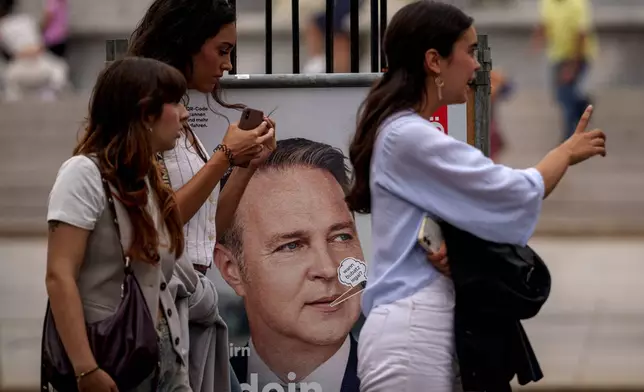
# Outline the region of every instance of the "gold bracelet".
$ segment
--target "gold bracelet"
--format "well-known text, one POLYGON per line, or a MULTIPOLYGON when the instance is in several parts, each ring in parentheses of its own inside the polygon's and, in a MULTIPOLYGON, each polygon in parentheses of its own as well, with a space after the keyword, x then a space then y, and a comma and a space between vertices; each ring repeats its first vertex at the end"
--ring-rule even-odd
POLYGON ((82 372, 78 375, 77 375, 76 379, 77 383, 84 377, 100 369, 99 365, 98 367, 97 365, 96 367, 88 371, 82 372))

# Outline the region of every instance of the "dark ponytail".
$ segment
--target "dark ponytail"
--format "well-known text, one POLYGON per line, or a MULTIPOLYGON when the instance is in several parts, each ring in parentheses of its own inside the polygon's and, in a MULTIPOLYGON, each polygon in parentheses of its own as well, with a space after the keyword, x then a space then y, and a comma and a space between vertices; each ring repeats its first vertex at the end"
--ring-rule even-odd
POLYGON ((446 4, 432 1, 422 0, 410 4, 400 9, 393 17, 385 34, 383 45, 388 64, 388 70, 374 85, 361 105, 359 111, 356 131, 350 145, 349 156, 353 169, 353 179, 352 186, 346 200, 350 209, 356 212, 366 214, 371 213, 370 172, 372 155, 379 128, 387 118, 402 110, 416 109, 422 104, 425 97, 427 74, 424 61, 426 52, 431 49, 437 50, 442 57, 448 57, 452 54, 453 45, 472 24, 473 20, 456 7, 446 4))

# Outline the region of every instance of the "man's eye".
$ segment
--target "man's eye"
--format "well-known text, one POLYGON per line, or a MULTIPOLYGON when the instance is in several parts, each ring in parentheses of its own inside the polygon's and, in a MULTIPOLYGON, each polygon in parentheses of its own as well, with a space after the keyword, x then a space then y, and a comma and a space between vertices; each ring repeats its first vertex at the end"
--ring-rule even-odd
POLYGON ((296 250, 300 247, 300 243, 296 241, 295 241, 282 245, 275 250, 275 252, 286 251, 288 251, 287 252, 296 250))
POLYGON ((339 242, 349 241, 353 239, 353 236, 349 234, 345 233, 343 233, 334 237, 334 241, 341 241, 339 242))

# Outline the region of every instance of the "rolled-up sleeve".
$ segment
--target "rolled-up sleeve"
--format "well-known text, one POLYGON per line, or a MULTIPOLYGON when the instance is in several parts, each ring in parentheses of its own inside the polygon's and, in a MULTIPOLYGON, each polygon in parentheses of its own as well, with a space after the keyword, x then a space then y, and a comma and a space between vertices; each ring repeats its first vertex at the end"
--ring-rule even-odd
POLYGON ((374 183, 408 202, 457 227, 489 241, 521 245, 525 245, 534 232, 541 210, 544 193, 544 185, 542 175, 534 168, 520 170, 494 163, 477 149, 440 132, 428 124, 418 121, 411 121, 389 129, 383 129, 382 154, 374 166, 374 183))

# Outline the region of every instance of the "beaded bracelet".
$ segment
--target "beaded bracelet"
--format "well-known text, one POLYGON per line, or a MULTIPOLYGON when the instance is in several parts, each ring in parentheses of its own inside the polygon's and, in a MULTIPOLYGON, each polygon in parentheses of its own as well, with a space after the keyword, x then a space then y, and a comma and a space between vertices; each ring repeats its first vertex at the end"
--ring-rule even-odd
POLYGON ((223 151, 226 156, 228 160, 230 165, 233 166, 235 165, 232 151, 224 144, 220 144, 216 146, 216 148, 212 152, 223 151))

